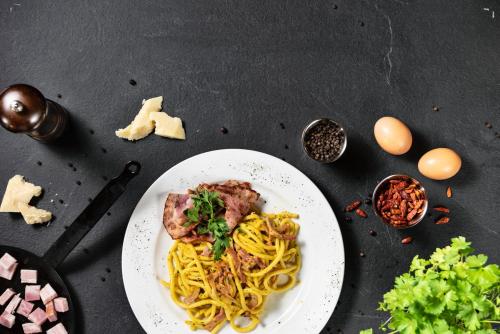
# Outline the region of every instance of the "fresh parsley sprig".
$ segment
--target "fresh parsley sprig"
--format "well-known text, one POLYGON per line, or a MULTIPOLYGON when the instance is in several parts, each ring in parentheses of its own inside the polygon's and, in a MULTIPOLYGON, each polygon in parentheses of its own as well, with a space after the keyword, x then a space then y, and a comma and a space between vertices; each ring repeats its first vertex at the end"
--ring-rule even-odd
MULTIPOLYGON (((390 329, 392 333, 408 334, 413 333, 443 333, 450 334, 459 333, 496 334, 495 328, 500 322, 500 270, 497 264, 486 264, 488 257, 482 254, 469 255, 474 251, 464 237, 452 238, 451 245, 437 249, 428 260, 415 256, 411 264, 409 272, 396 278, 394 288, 385 294, 379 310, 390 312, 391 316, 388 321, 381 326, 382 330, 390 329)), ((359 333, 367 334, 372 332, 367 330, 359 333)))
POLYGON ((219 260, 227 247, 230 245, 229 228, 225 219, 221 217, 217 217, 217 213, 224 208, 224 201, 222 200, 217 192, 211 192, 205 189, 200 192, 192 195, 193 207, 189 209, 185 210, 185 214, 188 219, 184 226, 184 227, 188 227, 195 223, 199 223, 196 228, 197 233, 201 235, 211 233, 215 240, 213 247, 214 259, 219 260))

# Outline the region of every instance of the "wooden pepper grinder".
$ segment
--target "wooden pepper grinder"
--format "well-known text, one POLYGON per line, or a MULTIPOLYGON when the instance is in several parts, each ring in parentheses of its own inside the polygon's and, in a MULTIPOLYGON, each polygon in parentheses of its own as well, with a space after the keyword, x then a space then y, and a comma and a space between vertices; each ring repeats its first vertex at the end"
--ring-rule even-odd
POLYGON ((68 114, 66 110, 56 103, 44 97, 40 91, 30 85, 20 84, 16 84, 9 87, 0 93, 0 122, 3 127, 11 132, 24 133, 37 140, 44 142, 49 142, 54 140, 61 136, 68 122, 68 114))

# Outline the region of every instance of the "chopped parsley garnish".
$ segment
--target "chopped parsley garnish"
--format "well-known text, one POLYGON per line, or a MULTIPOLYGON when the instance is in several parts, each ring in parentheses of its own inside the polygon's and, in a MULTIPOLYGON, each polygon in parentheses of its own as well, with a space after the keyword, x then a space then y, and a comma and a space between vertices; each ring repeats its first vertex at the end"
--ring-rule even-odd
POLYGON ((188 219, 184 226, 184 227, 188 227, 193 224, 199 223, 196 228, 196 232, 201 235, 211 233, 215 240, 212 248, 215 260, 219 260, 227 247, 229 247, 230 241, 230 237, 228 236, 229 230, 227 223, 223 217, 216 217, 217 213, 224 208, 224 203, 217 192, 211 192, 207 190, 204 190, 192 196, 193 204, 193 208, 187 209, 184 213, 188 219))

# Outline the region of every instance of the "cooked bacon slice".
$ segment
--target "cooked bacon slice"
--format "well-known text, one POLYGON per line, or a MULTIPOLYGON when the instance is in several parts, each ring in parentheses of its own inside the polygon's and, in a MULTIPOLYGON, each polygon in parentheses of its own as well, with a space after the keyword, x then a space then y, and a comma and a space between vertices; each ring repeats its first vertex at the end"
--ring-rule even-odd
POLYGON ((228 225, 230 232, 237 226, 243 217, 249 213, 255 205, 259 198, 260 194, 251 189, 250 183, 231 180, 221 183, 209 184, 205 183, 201 184, 197 187, 196 191, 188 190, 188 194, 180 194, 170 193, 167 198, 164 209, 163 223, 167 231, 173 239, 180 239, 186 243, 195 243, 205 241, 212 242, 215 240, 209 235, 198 235, 195 229, 198 223, 194 223, 187 227, 183 226, 188 221, 184 211, 193 207, 193 202, 191 198, 193 193, 205 190, 212 192, 217 192, 224 203, 225 208, 224 217, 228 225))
POLYGON ((204 328, 209 331, 212 331, 220 322, 224 320, 225 316, 225 314, 223 308, 221 308, 217 314, 214 317, 204 328))
POLYGON ((193 230, 190 235, 185 236, 181 238, 181 241, 185 243, 200 243, 204 241, 206 241, 211 243, 215 242, 214 241, 213 237, 207 234, 208 235, 199 235, 193 230))
POLYGON ((252 189, 250 183, 233 180, 229 180, 221 184, 201 184, 197 187, 199 191, 205 189, 211 192, 215 192, 219 193, 219 197, 224 201, 226 211, 224 217, 231 232, 236 227, 244 216, 250 213, 251 210, 255 205, 261 195, 252 189))
POLYGON ((167 198, 164 209, 163 222, 164 226, 169 234, 174 239, 179 239, 189 234, 196 226, 196 224, 192 224, 188 227, 182 226, 186 223, 187 219, 184 213, 185 210, 191 208, 193 205, 190 195, 186 194, 180 194, 170 193, 167 198))
POLYGON ((188 304, 188 305, 193 303, 198 297, 200 293, 200 288, 197 288, 191 295, 185 298, 184 299, 184 303, 188 304))
POLYGON ((243 272, 242 269, 242 264, 234 248, 230 247, 226 249, 226 251, 231 257, 233 261, 236 273, 237 273, 238 277, 242 283, 246 283, 246 277, 243 272))

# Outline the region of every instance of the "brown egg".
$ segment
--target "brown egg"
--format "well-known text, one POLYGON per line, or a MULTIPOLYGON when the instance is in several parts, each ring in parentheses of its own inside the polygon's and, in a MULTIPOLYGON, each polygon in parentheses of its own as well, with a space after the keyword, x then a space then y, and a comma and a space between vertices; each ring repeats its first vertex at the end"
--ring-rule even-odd
POLYGON ((410 150, 412 143, 412 135, 410 130, 403 122, 396 118, 387 116, 381 118, 375 123, 374 130, 374 135, 377 142, 384 151, 394 155, 402 155, 410 150))
POLYGON ((420 159, 418 163, 418 168, 421 174, 431 179, 438 180, 444 180, 452 177, 457 174, 461 167, 462 162, 460 156, 454 151, 448 148, 436 148, 425 153, 420 159))

